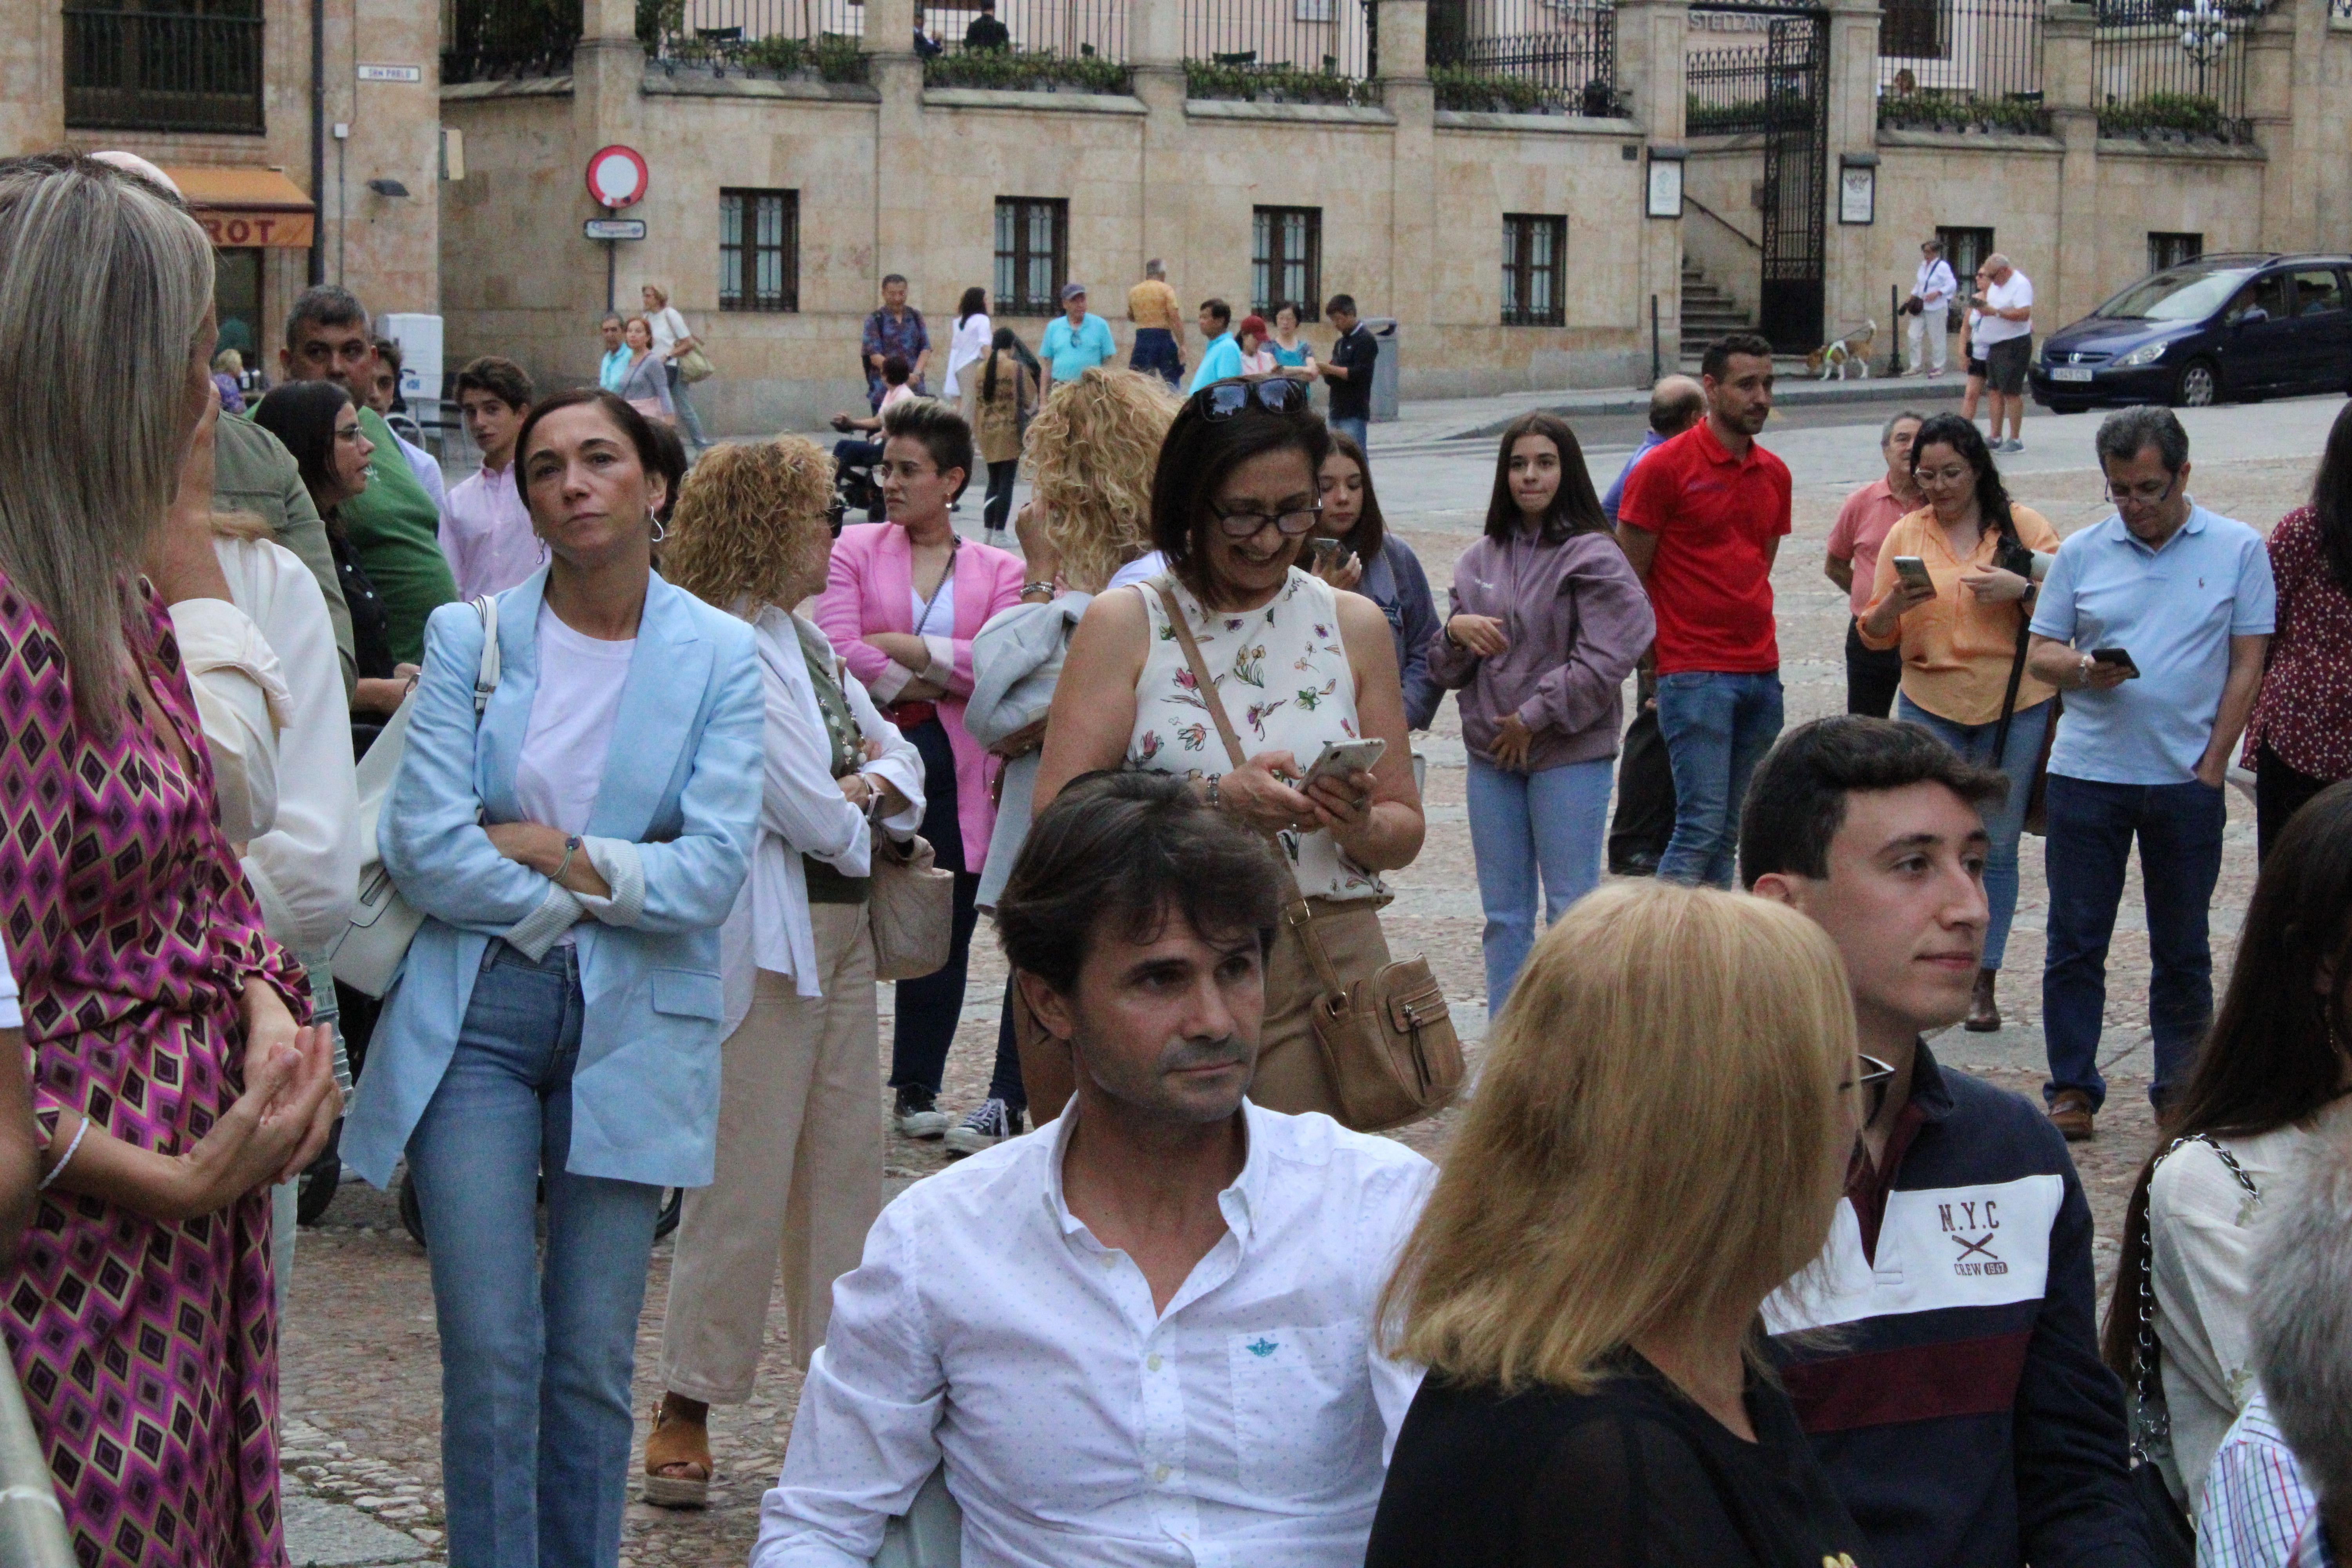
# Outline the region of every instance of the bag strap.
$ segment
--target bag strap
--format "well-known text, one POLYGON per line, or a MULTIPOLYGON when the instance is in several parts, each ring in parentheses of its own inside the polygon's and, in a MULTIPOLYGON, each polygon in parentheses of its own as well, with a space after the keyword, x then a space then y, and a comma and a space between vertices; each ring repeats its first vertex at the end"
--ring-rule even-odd
POLYGON ((474 691, 474 704, 478 721, 484 712, 500 680, 502 669, 499 636, 499 606, 496 595, 487 595, 474 602, 474 607, 482 623, 484 640, 474 691))
MULTIPOLYGON (((1247 761, 1198 644, 1174 595, 1172 575, 1164 572, 1150 580, 1185 658, 1200 695, 1220 735, 1234 767, 1237 769, 1247 761)), ((1315 931, 1311 909, 1286 850, 1273 836, 1268 836, 1276 857, 1283 868, 1290 889, 1284 901, 1284 918, 1298 936, 1326 994, 1339 994, 1346 989, 1315 931)))
MULTIPOLYGON (((2169 1438, 2169 1421, 2160 1383, 2160 1342, 2154 1331, 2152 1226, 2147 1205, 2143 1205, 2139 1250, 2145 1261, 2140 1277, 2135 1343, 2137 1417, 2131 1436, 2132 1457, 2144 1462, 2148 1458, 2147 1444, 2169 1438)), ((2260 1201, 2259 1189, 2234 1156, 2210 1134, 2200 1133, 2173 1140, 2152 1162, 2149 1173, 2151 1187, 2156 1170, 2174 1152, 2189 1143, 2200 1143, 2211 1150, 2249 1198, 2260 1201)))

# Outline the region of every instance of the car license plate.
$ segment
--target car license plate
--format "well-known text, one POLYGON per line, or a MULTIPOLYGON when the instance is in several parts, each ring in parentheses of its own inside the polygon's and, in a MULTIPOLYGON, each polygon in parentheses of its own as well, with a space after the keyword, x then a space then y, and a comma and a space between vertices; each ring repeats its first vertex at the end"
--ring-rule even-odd
POLYGON ((2050 373, 2053 381, 2071 383, 2088 383, 2093 381, 2095 373, 2093 367, 2080 366, 2054 366, 2050 373))

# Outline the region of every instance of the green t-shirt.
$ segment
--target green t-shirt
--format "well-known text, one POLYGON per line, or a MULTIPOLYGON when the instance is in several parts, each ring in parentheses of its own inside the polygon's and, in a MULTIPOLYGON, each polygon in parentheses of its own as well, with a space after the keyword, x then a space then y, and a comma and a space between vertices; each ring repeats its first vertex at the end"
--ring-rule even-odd
POLYGON ((458 597, 453 575, 438 542, 439 516, 435 503, 415 477, 386 423, 373 409, 357 410, 362 430, 373 446, 367 489, 339 507, 339 515, 359 563, 376 589, 386 611, 388 641, 393 658, 398 662, 421 663, 425 624, 434 609, 458 597))

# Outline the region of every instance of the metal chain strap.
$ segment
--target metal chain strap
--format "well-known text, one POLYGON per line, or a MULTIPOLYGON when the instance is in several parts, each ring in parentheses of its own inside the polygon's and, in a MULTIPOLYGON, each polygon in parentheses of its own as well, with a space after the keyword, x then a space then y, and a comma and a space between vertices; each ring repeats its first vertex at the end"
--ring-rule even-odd
MULTIPOLYGON (((2160 1346, 2154 1331, 2152 1225, 2147 1205, 2143 1206, 2139 1241, 2144 1262, 2138 1286, 2137 1322, 2135 1344, 2137 1371, 2132 1442, 2133 1458, 2145 1462, 2158 1450, 2169 1452, 2169 1418, 2160 1383, 2160 1346)), ((2164 1160, 2188 1143, 2202 1143, 2213 1152, 2250 1199, 2260 1202, 2259 1190, 2233 1155, 2210 1134, 2198 1134, 2173 1140, 2150 1168, 2150 1184, 2164 1160)))

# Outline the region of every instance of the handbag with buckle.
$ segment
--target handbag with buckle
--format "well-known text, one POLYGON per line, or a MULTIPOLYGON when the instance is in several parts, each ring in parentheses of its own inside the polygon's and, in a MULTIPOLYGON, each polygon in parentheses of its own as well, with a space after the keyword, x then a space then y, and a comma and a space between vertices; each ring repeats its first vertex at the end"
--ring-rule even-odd
MULTIPOLYGON (((1331 921, 1319 928, 1309 900, 1278 844, 1274 851, 1289 884, 1282 918, 1308 957, 1317 991, 1311 1011, 1312 1027, 1348 1125, 1359 1131, 1385 1131, 1430 1116, 1449 1103, 1464 1078, 1465 1061, 1444 994, 1423 956, 1388 962, 1385 951, 1370 952, 1369 943, 1325 942, 1331 921)), ((1234 767, 1247 761, 1194 637, 1165 574, 1153 581, 1168 618, 1234 767)))
POLYGON ((877 831, 872 844, 868 902, 869 924, 877 981, 907 981, 932 974, 946 965, 951 949, 954 874, 936 868, 932 846, 919 835, 898 844, 877 831))

